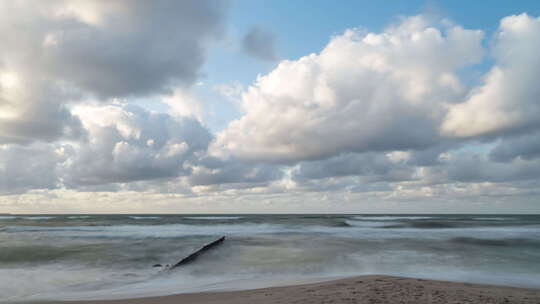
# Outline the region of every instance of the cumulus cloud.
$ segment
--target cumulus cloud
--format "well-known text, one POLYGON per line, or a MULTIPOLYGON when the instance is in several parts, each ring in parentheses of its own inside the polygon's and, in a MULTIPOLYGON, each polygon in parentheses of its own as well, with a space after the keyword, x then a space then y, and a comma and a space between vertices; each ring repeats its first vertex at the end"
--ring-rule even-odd
POLYGON ((75 106, 72 111, 86 136, 77 141, 69 141, 62 144, 58 143, 45 144, 35 143, 30 145, 6 144, 0 146, 0 193, 6 194, 23 192, 35 189, 74 188, 86 191, 106 191, 159 189, 169 191, 184 191, 176 177, 190 175, 205 153, 212 138, 211 134, 196 118, 185 116, 173 116, 163 113, 152 112, 132 104, 116 102, 111 104, 88 104, 75 106))
POLYGON ((443 132, 452 136, 465 137, 473 137, 487 135, 503 135, 509 133, 529 132, 531 128, 538 129, 540 125, 540 87, 537 82, 540 77, 540 58, 538 54, 540 50, 540 18, 534 18, 525 14, 514 16, 510 16, 502 19, 494 41, 493 54, 495 64, 487 74, 483 85, 474 89, 465 101, 452 107, 442 127, 443 132))
POLYGON ((3 17, 0 21, 0 37, 2 44, 0 51, 0 137, 3 142, 42 140, 51 140, 68 135, 76 136, 80 130, 80 125, 76 118, 69 113, 69 104, 80 101, 86 96, 94 96, 101 100, 116 97, 145 96, 169 92, 172 86, 190 86, 196 79, 204 60, 206 46, 209 40, 218 38, 223 30, 222 21, 226 2, 198 1, 72 1, 55 0, 46 2, 23 1, 9 1, 0 3, 0 11, 3 17))
POLYGON ((270 61, 274 61, 278 59, 275 49, 275 35, 259 27, 252 27, 245 35, 242 40, 242 47, 244 51, 249 55, 261 60, 270 61))
POLYGON ((232 155, 245 159, 254 159, 278 162, 321 159, 347 152, 359 152, 425 149, 440 142, 439 125, 445 113, 445 104, 458 102, 463 98, 467 91, 455 73, 459 69, 479 61, 484 53, 482 47, 483 31, 468 30, 456 25, 432 23, 422 16, 408 18, 378 34, 352 30, 333 38, 319 54, 312 54, 295 61, 282 61, 277 68, 267 75, 259 77, 256 83, 243 94, 243 117, 231 123, 225 131, 219 134, 213 150, 216 155, 232 155))
POLYGON ((68 162, 63 165, 60 173, 66 186, 73 187, 84 185, 95 185, 111 183, 125 183, 134 181, 176 177, 189 174, 191 169, 185 165, 187 161, 196 159, 195 153, 205 151, 212 137, 210 133, 196 120, 186 117, 172 117, 166 114, 150 112, 134 105, 116 104, 98 106, 81 106, 73 111, 81 120, 88 133, 88 140, 78 145, 74 146, 68 162))

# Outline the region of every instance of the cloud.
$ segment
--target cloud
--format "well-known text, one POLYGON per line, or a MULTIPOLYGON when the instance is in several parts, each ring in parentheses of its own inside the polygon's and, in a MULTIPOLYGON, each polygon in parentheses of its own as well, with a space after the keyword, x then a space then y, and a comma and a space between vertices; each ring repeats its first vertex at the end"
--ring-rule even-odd
POLYGON ((195 118, 200 121, 204 121, 204 117, 205 113, 204 108, 204 103, 201 99, 194 95, 194 93, 186 89, 182 88, 175 88, 172 95, 166 96, 161 100, 168 106, 173 114, 179 116, 191 117, 195 118))
POLYGON ((537 180, 540 175, 540 161, 534 160, 515 159, 512 161, 502 163, 490 160, 489 156, 481 153, 465 152, 455 152, 451 153, 447 153, 439 166, 422 168, 418 173, 418 178, 425 183, 449 184, 454 183, 502 183, 532 180, 537 180))
POLYGON ((431 23, 422 16, 408 18, 378 34, 352 30, 333 38, 319 54, 312 54, 295 61, 282 61, 277 68, 268 74, 260 77, 243 95, 243 117, 230 123, 227 129, 218 135, 212 151, 217 155, 278 162, 289 162, 327 158, 342 153, 425 149, 440 142, 439 125, 444 116, 446 104, 460 101, 466 93, 466 88, 455 73, 459 69, 479 61, 483 54, 482 46, 483 32, 476 30, 468 30, 456 25, 431 23))
POLYGON ((538 54, 540 50, 540 18, 534 18, 523 14, 503 18, 495 38, 493 49, 494 65, 485 77, 483 85, 473 90, 465 101, 451 107, 447 117, 442 126, 442 131, 449 135, 460 137, 476 137, 490 135, 502 135, 512 133, 529 132, 540 127, 540 98, 540 87, 537 83, 540 76, 540 58, 538 54))
POLYGON ((302 162, 294 168, 292 176, 294 180, 302 181, 314 179, 319 179, 331 177, 354 176, 361 176, 364 183, 369 183, 382 181, 389 182, 412 180, 415 172, 414 168, 406 164, 406 161, 409 157, 409 153, 397 152, 385 154, 382 153, 344 154, 324 160, 306 162, 302 162))
POLYGON ((239 82, 236 81, 229 84, 219 84, 214 86, 213 89, 214 90, 226 98, 230 101, 237 103, 241 98, 241 96, 245 89, 243 85, 239 82))
POLYGON ((275 49, 275 35, 259 27, 252 27, 245 35, 242 40, 242 47, 244 51, 249 55, 261 60, 270 61, 274 61, 278 59, 275 49))
POLYGON ((24 1, 4 2, 0 3, 0 11, 4 17, 0 21, 0 34, 2 45, 0 52, 0 140, 4 142, 16 142, 38 140, 52 140, 62 137, 76 137, 80 132, 80 122, 68 112, 70 105, 85 100, 89 96, 102 100, 120 97, 133 97, 170 93, 172 87, 192 85, 198 77, 203 63, 208 42, 219 38, 224 30, 223 23, 226 2, 200 1, 172 1, 164 0, 150 1, 71 1, 53 0, 45 2, 24 1), (9 79, 18 79, 15 84, 9 79))
POLYGON ((527 160, 537 159, 540 158, 540 132, 535 132, 535 133, 512 137, 503 139, 491 152, 490 155, 491 159, 500 162, 507 162, 517 158, 521 158, 527 160))
MULTIPOLYGON (((144 210, 148 200, 165 200, 168 205, 148 204, 169 211, 181 199, 193 204, 176 210, 226 210, 231 206, 261 210, 277 202, 282 210, 338 210, 341 204, 392 202, 454 202, 458 199, 488 202, 512 202, 516 196, 531 201, 537 196, 540 171, 539 112, 536 87, 539 20, 525 15, 505 17, 490 47, 495 62, 477 88, 459 78, 463 71, 483 60, 483 31, 465 29, 447 21, 438 21, 419 16, 409 17, 377 34, 354 28, 332 38, 322 52, 283 62, 247 88, 236 82, 208 87, 232 101, 244 113, 220 132, 213 135, 203 121, 215 114, 224 117, 223 107, 203 102, 194 89, 209 41, 220 37, 224 7, 215 7, 209 2, 145 2, 53 1, 45 5, 24 2, 1 2, 0 7, 13 10, 0 23, 0 33, 5 47, 0 50, 0 194, 0 204, 10 199, 42 210, 44 197, 67 206, 73 201, 84 201, 95 210, 127 210, 108 205, 129 206, 136 200, 138 210, 144 210), (170 113, 159 113, 135 105, 135 101, 159 100, 168 105, 170 113), (90 205, 100 199, 106 204, 90 205), (25 27, 27 31, 12 30, 25 27)), ((259 53, 273 49, 263 45, 271 39, 261 39, 259 53)))
POLYGON ((11 83, 6 81, 0 81, 0 143, 27 143, 37 139, 50 142, 62 137, 69 139, 75 139, 84 134, 79 120, 70 113, 68 107, 61 102, 74 95, 58 87, 50 86, 46 81, 39 79, 23 79, 20 74, 3 71, 0 64, 0 79, 12 78, 11 83))
POLYGON ((240 187, 250 187, 259 186, 268 182, 280 179, 283 175, 281 168, 270 164, 260 164, 245 162, 235 159, 224 160, 210 156, 201 158, 193 168, 193 172, 189 178, 189 183, 194 186, 202 186, 224 184, 245 184, 240 187))
POLYGON ((57 177, 57 164, 65 160, 65 155, 63 155, 64 148, 60 145, 44 144, 37 144, 29 146, 9 145, 0 145, 0 194, 13 194, 22 193, 32 189, 54 189, 59 187, 59 181, 57 177))
POLYGON ((190 174, 191 169, 186 163, 197 158, 195 154, 206 150, 212 136, 198 121, 187 117, 172 117, 166 114, 150 112, 133 105, 117 104, 98 106, 81 106, 73 110, 81 120, 88 134, 88 140, 74 147, 69 159, 62 167, 60 173, 66 186, 73 187, 114 183, 127 183, 135 181, 171 178, 190 174))

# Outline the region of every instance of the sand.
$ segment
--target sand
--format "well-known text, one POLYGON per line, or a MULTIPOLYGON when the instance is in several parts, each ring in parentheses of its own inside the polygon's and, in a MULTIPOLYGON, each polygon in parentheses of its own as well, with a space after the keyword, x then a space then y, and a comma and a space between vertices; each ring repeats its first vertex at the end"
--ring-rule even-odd
POLYGON ((364 303, 369 304, 396 303, 479 303, 540 303, 540 289, 530 289, 474 284, 385 276, 362 276, 324 282, 292 286, 276 287, 239 291, 197 293, 123 300, 59 302, 53 303, 72 304, 175 304, 183 303, 198 304, 265 304, 269 303, 314 304, 330 303, 334 304, 345 303, 364 303))

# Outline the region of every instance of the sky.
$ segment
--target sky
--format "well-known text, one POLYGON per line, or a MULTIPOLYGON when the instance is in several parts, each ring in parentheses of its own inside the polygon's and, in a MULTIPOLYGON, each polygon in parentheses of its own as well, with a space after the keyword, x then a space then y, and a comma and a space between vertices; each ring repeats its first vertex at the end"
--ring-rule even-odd
POLYGON ((143 1, 54 0, 40 1, 0 1, 0 127, 0 213, 540 213, 540 31, 540 7, 536 1, 387 1, 383 6, 377 1, 249 1, 245 0, 143 1))

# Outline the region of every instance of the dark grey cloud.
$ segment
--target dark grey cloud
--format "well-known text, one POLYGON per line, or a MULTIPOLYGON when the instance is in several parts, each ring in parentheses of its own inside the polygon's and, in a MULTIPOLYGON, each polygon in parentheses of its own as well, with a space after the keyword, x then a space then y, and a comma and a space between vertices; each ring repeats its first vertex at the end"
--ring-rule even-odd
POLYGON ((59 153, 61 147, 57 145, 42 144, 28 146, 10 145, 0 146, 0 194, 13 194, 25 192, 32 189, 53 189, 59 187, 59 181, 57 175, 57 164, 65 160, 64 156, 59 153))
POLYGON ((415 150, 410 151, 410 157, 407 161, 407 164, 411 166, 428 167, 439 165, 441 164, 441 155, 446 152, 457 149, 465 144, 461 142, 454 140, 441 140, 438 144, 430 147, 426 149, 415 150))
POLYGON ((34 107, 23 113, 21 119, 0 119, 0 143, 19 143, 23 144, 38 139, 44 141, 53 141, 61 137, 68 139, 75 139, 84 134, 80 121, 70 113, 68 109, 62 106, 46 105, 45 107, 39 106, 34 107))
POLYGON ((275 48, 275 43, 276 39, 274 34, 265 30, 260 27, 252 27, 245 35, 242 40, 242 47, 245 52, 250 55, 261 60, 274 61, 278 59, 275 48))
POLYGON ((352 176, 330 177, 319 179, 314 179, 296 180, 296 186, 300 191, 307 192, 323 192, 327 193, 336 192, 363 193, 368 192, 385 192, 387 193, 393 190, 393 182, 379 181, 373 180, 364 176, 358 176, 350 175, 352 176))
POLYGON ((362 176, 366 180, 369 178, 371 182, 378 181, 385 181, 389 182, 411 180, 414 173, 414 168, 407 165, 404 161, 394 162, 390 160, 387 156, 381 153, 366 153, 362 154, 348 153, 333 157, 325 160, 302 162, 293 170, 292 179, 302 181, 313 179, 319 179, 331 177, 353 176, 362 176))
POLYGON ((536 159, 540 158, 540 132, 535 132, 535 133, 512 137, 506 137, 491 151, 490 156, 492 160, 503 162, 507 162, 519 157, 528 160, 536 159))
POLYGON ((206 156, 199 160, 195 169, 189 178, 190 184, 195 186, 204 185, 229 184, 231 183, 244 184, 259 184, 280 179, 283 175, 281 167, 270 164, 261 164, 246 162, 235 159, 224 160, 210 156, 206 156))
POLYGON ((98 25, 87 24, 82 21, 64 28, 56 35, 52 32, 56 44, 44 48, 46 60, 44 66, 52 76, 72 83, 77 87, 102 97, 113 97, 146 95, 167 90, 173 85, 193 83, 198 76, 199 70, 204 61, 206 43, 209 39, 219 37, 222 31, 223 12, 227 2, 221 1, 174 1, 164 0, 150 1, 117 1, 113 4, 98 3, 103 6, 103 14, 98 25))
MULTIPOLYGON (((49 85, 44 79, 28 79, 22 80, 15 77, 16 81, 10 85, 0 82, 0 144, 5 143, 27 143, 37 139, 44 141, 53 141, 60 137, 67 139, 75 139, 84 134, 84 130, 81 125, 79 120, 71 114, 70 110, 64 103, 67 98, 77 98, 78 94, 67 92, 58 87, 49 85)), ((0 76, 3 70, 0 67, 0 76)))
POLYGON ((478 153, 466 152, 458 152, 452 154, 438 166, 426 168, 423 171, 422 180, 429 183, 440 183, 444 184, 453 183, 503 183, 532 180, 537 180, 540 175, 540 161, 536 160, 529 160, 515 159, 510 162, 496 162, 491 160, 487 155, 478 153))
MULTIPOLYGON (((291 177, 297 184, 297 188, 306 191, 336 191, 359 192, 383 192, 387 195, 399 195, 394 192, 398 186, 415 190, 405 194, 420 197, 426 195, 421 191, 435 191, 441 195, 452 193, 463 195, 459 189, 473 193, 478 190, 484 195, 490 195, 485 191, 490 191, 500 185, 506 189, 512 189, 512 195, 518 195, 530 193, 536 185, 540 174, 540 163, 539 159, 531 160, 515 159, 504 163, 493 161, 485 154, 481 153, 448 151, 435 163, 431 163, 427 166, 413 165, 412 153, 400 160, 392 156, 386 157, 382 154, 347 154, 325 160, 306 162, 301 163, 293 169, 291 177)), ((469 194, 473 196, 479 194, 469 194)))

